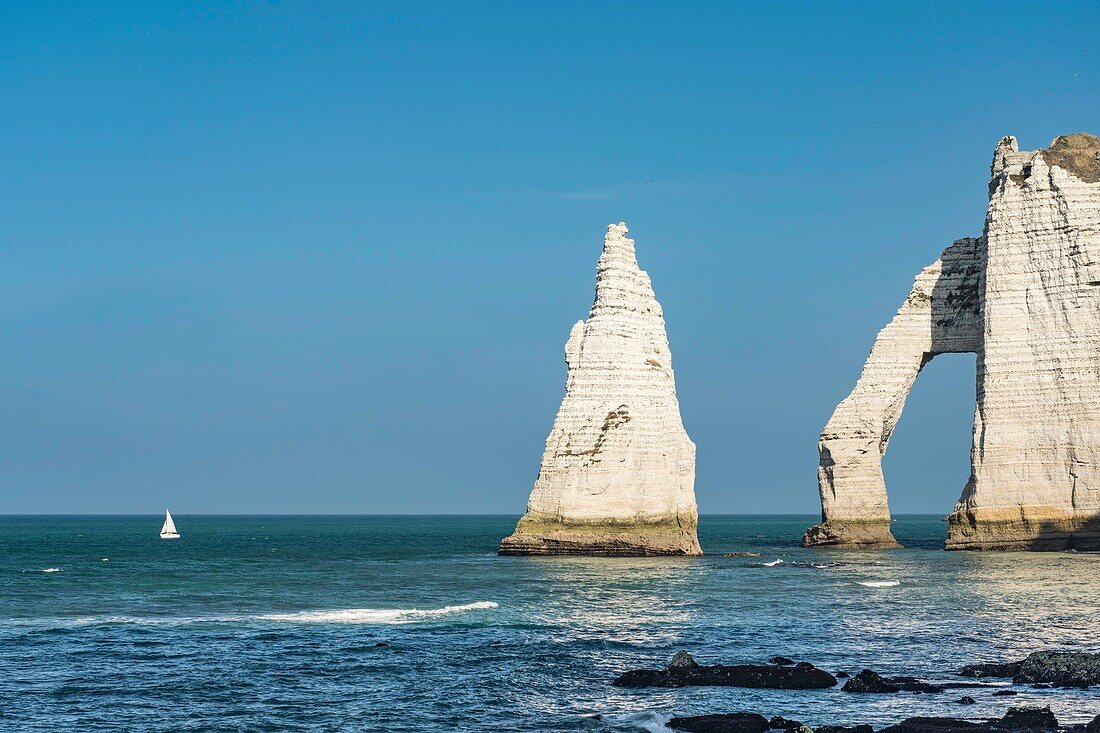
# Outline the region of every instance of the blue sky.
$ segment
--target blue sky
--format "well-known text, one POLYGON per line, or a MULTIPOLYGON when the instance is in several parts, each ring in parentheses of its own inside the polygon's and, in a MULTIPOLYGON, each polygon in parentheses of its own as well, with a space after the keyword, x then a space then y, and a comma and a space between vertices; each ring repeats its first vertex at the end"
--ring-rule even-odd
MULTIPOLYGON (((852 388, 875 334, 895 312, 917 272, 955 238, 981 232, 991 151, 1002 135, 1015 134, 1024 148, 1044 147, 1056 134, 1100 130, 1100 7, 1093 3, 403 3, 162 3, 0 4, 0 512, 348 512, 522 512, 564 384, 563 345, 572 323, 587 312, 604 226, 625 219, 666 312, 685 425, 698 447, 697 494, 702 512, 816 512, 816 437, 836 403, 852 388)), ((939 358, 920 377, 886 459, 893 510, 946 513, 966 482, 974 392, 973 356, 939 358)))

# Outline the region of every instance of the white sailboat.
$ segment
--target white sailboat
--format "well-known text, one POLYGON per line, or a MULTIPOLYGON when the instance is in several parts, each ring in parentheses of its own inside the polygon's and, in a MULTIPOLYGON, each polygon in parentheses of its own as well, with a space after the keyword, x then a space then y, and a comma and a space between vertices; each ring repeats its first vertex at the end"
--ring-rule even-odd
POLYGON ((169 511, 166 509, 166 517, 160 533, 160 539, 176 539, 180 538, 180 535, 176 529, 173 519, 169 511))

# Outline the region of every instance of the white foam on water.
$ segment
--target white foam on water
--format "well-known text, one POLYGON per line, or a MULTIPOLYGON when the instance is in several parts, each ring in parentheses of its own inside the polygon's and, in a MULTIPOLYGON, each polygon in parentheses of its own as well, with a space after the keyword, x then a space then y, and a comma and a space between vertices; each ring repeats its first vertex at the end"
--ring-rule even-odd
POLYGON ((858 584, 866 587, 877 588, 881 588, 899 586, 901 581, 895 580, 887 580, 885 581, 857 581, 858 584))
POLYGON ((785 562, 781 559, 777 559, 774 561, 761 564, 765 567, 774 567, 782 564, 785 562))
POLYGON ((609 721, 617 728, 624 727, 635 730, 643 730, 649 733, 672 733, 672 729, 668 728, 667 724, 673 716, 649 711, 643 711, 634 713, 606 716, 605 720, 609 721))
POLYGON ((259 620, 298 623, 388 624, 405 624, 447 615, 477 610, 498 608, 498 603, 487 601, 481 601, 473 603, 443 607, 438 609, 382 609, 364 608, 310 611, 282 614, 267 614, 255 617, 259 620))
POLYGON ((44 569, 40 572, 47 573, 54 573, 61 572, 63 571, 59 568, 55 567, 52 567, 44 569))
POLYGON ((322 623, 345 624, 373 624, 382 625, 407 624, 431 620, 448 615, 472 611, 499 608, 496 602, 480 601, 467 604, 448 606, 436 609, 377 609, 369 608, 322 610, 275 614, 232 614, 189 616, 152 616, 104 615, 69 618, 52 618, 12 620, 11 625, 23 627, 50 628, 67 628, 102 625, 184 625, 202 623, 234 623, 267 622, 311 624, 322 623))

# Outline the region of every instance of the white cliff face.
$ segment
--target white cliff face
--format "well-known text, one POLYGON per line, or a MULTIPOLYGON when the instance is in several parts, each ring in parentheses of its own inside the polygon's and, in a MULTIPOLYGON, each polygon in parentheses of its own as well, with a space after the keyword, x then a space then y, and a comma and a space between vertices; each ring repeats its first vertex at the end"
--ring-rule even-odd
POLYGON ((696 535, 697 511, 694 495, 695 447, 682 426, 662 309, 655 298, 648 275, 637 266, 634 240, 627 238, 625 224, 609 225, 597 270, 596 296, 587 320, 574 324, 564 350, 568 369, 566 392, 546 444, 540 470, 525 513, 513 534, 501 541, 501 554, 688 555, 702 554, 696 535))
POLYGON ((1056 139, 1049 149, 1020 153, 1011 137, 997 147, 991 172, 990 199, 983 237, 958 241, 920 275, 895 319, 879 334, 856 388, 838 407, 821 435, 819 479, 824 521, 806 533, 804 545, 895 546, 880 462, 914 379, 925 363, 942 352, 978 353, 977 395, 971 477, 949 521, 948 549, 986 549, 1100 547, 1100 137, 1074 135, 1056 139))
POLYGON ((1014 138, 1001 142, 994 160, 985 236, 984 332, 978 362, 979 390, 972 453, 973 475, 950 521, 948 548, 1060 548, 1068 546, 1100 548, 1100 157, 1100 138, 1076 135, 1057 139, 1048 150, 1018 153, 1014 138))

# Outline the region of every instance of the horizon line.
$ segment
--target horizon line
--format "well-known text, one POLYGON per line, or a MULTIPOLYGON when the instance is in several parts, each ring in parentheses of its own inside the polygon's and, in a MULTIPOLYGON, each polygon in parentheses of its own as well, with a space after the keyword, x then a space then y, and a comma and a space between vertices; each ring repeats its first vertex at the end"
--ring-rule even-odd
MULTIPOLYGON (((381 513, 309 513, 289 512, 267 513, 201 512, 178 512, 176 516, 207 517, 512 517, 518 519, 522 514, 493 512, 479 513, 403 512, 381 513)), ((118 513, 74 513, 46 512, 0 513, 0 518, 21 517, 136 517, 161 516, 159 511, 153 513, 134 512, 118 513)), ((699 517, 820 517, 820 512, 790 512, 778 513, 756 512, 718 512, 699 514, 699 517)), ((892 518, 903 517, 946 516, 941 512, 899 512, 891 514, 892 518)))

